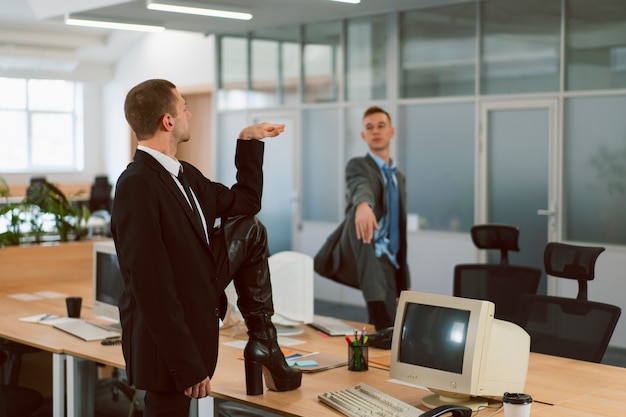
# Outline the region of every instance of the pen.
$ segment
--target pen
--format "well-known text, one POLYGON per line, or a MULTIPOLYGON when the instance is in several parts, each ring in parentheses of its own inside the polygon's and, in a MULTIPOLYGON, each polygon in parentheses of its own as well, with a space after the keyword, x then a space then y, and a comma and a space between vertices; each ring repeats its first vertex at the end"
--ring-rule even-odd
POLYGON ((345 340, 347 341, 348 345, 352 345, 353 343, 348 336, 345 336, 345 340))
POLYGON ((317 352, 313 352, 306 354, 298 356, 296 359, 300 359, 305 357, 312 356, 320 353, 316 351, 317 352))
POLYGON ((43 321, 50 317, 52 315, 50 314, 44 314, 39 320, 39 321, 43 321))
POLYGON ((361 370, 361 354, 359 346, 358 340, 355 339, 353 342, 354 350, 355 370, 361 370))

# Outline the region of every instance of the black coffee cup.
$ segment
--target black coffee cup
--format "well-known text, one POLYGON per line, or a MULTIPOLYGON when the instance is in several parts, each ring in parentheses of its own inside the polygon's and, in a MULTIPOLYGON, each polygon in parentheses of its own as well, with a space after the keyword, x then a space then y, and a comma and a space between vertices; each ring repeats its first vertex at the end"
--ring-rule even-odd
POLYGON ((81 317, 80 316, 82 304, 82 297, 67 297, 66 300, 67 313, 68 317, 77 318, 81 317))

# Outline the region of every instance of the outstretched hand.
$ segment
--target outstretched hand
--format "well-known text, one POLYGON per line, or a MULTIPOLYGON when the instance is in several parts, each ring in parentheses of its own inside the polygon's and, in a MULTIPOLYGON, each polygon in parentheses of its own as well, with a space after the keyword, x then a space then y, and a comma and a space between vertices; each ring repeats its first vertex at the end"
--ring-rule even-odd
POLYGON ((240 132, 239 139, 250 140, 260 140, 269 137, 275 137, 279 135, 283 132, 285 128, 285 124, 274 124, 266 122, 263 122, 256 125, 246 127, 240 132))
POLYGON ((357 238, 367 244, 371 243, 374 236, 374 230, 380 230, 374 213, 369 204, 364 202, 359 204, 356 209, 355 219, 355 223, 357 238))

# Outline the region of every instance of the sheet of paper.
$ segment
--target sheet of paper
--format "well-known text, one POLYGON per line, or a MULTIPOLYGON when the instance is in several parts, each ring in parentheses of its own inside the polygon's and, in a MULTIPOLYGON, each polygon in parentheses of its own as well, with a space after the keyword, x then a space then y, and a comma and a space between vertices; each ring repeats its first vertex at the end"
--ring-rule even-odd
POLYGON ((33 294, 25 293, 17 293, 15 294, 9 294, 8 297, 11 298, 22 301, 30 301, 39 300, 43 298, 41 297, 33 294))
POLYGON ((245 347, 247 343, 247 341, 243 340, 238 340, 234 341, 223 343, 224 345, 241 349, 243 350, 245 347))
POLYGON ((292 346, 305 343, 303 340, 295 339, 292 338, 279 336, 277 339, 280 346, 292 346))
POLYGON ((66 298, 68 294, 65 294, 53 291, 44 291, 40 292, 35 292, 34 294, 43 298, 53 299, 60 298, 66 298))
POLYGON ((74 318, 68 318, 68 317, 49 314, 42 313, 36 315, 19 318, 19 321, 32 323, 36 323, 48 325, 54 325, 59 323, 78 320, 74 318))

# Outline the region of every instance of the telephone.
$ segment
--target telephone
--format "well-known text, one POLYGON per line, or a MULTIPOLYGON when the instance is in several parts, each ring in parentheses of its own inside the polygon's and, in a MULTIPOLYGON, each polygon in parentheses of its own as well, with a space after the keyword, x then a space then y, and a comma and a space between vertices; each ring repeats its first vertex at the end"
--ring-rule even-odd
POLYGON ((420 417, 441 417, 448 414, 446 413, 451 413, 451 417, 471 417, 472 413, 471 409, 467 407, 459 405, 441 405, 425 413, 420 415, 420 417))

